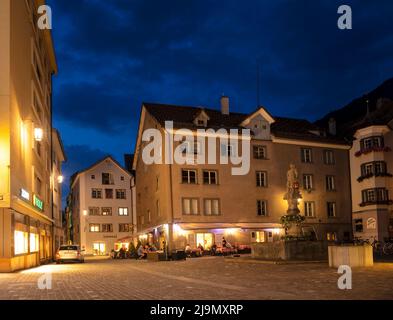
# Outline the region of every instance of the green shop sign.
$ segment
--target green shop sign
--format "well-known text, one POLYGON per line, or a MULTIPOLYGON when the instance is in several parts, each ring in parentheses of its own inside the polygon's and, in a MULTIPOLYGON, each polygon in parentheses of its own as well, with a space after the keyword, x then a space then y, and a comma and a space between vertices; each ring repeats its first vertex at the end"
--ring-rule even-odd
POLYGON ((35 194, 33 197, 33 205, 42 211, 43 211, 43 207, 44 205, 43 201, 39 199, 35 194))

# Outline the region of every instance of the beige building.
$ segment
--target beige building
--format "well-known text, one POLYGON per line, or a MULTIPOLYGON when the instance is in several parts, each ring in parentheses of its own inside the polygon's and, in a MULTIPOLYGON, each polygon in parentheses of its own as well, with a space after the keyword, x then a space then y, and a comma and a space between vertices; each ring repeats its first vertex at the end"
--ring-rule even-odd
MULTIPOLYGON (((285 234, 279 218, 287 213, 287 203, 283 198, 286 191, 286 174, 291 163, 296 164, 303 197, 299 204, 300 211, 306 218, 303 231, 321 240, 341 240, 351 238, 351 223, 350 180, 348 151, 350 147, 345 141, 332 136, 305 120, 274 117, 263 107, 250 114, 231 113, 229 109, 229 98, 221 97, 221 111, 199 107, 189 107, 143 103, 133 167, 136 173, 136 193, 137 227, 139 239, 163 247, 164 241, 171 249, 184 249, 185 245, 210 247, 214 243, 220 246, 223 237, 233 245, 247 245, 252 242, 275 241, 285 234), (222 164, 146 164, 142 159, 143 150, 149 144, 141 139, 146 129, 158 129, 163 136, 169 136, 172 131, 165 128, 165 121, 174 121, 172 133, 179 129, 190 129, 191 133, 183 130, 183 134, 195 136, 197 129, 233 129, 250 128, 252 133, 250 156, 250 171, 245 175, 232 175, 232 165, 222 164)), ((217 152, 216 163, 220 163, 218 158, 236 151, 237 147, 230 144, 223 144, 219 138, 214 138, 217 152)), ((208 152, 199 141, 184 150, 185 157, 195 157, 208 152)), ((162 149, 158 152, 161 157, 172 143, 174 151, 180 143, 164 139, 162 149)), ((239 153, 243 150, 240 144, 239 153)))
POLYGON ((393 237, 393 203, 392 199, 393 187, 392 169, 393 165, 393 133, 392 129, 393 125, 393 101, 382 99, 378 101, 376 110, 367 114, 365 118, 359 121, 352 126, 353 138, 353 145, 350 152, 353 218, 354 236, 364 239, 384 241, 386 238, 393 237))
POLYGON ((118 250, 122 247, 127 247, 132 240, 133 222, 133 216, 132 209, 133 205, 131 188, 134 182, 133 176, 111 157, 106 157, 85 170, 77 173, 73 177, 71 186, 72 216, 72 227, 73 243, 80 244, 86 255, 107 255, 113 250, 118 250))
MULTIPOLYGON (((60 170, 52 171, 52 145, 59 141, 58 133, 52 135, 51 113, 52 77, 57 71, 54 50, 50 31, 37 29, 37 9, 44 1, 25 1, 4 0, 0 2, 0 171, 0 271, 11 271, 31 267, 51 260, 53 256, 54 225, 57 213, 52 210, 56 196, 53 195, 55 187, 60 190, 53 181, 57 181, 60 170)), ((53 151, 60 162, 65 158, 60 147, 53 151)), ((58 208, 60 210, 60 202, 56 199, 58 208)))

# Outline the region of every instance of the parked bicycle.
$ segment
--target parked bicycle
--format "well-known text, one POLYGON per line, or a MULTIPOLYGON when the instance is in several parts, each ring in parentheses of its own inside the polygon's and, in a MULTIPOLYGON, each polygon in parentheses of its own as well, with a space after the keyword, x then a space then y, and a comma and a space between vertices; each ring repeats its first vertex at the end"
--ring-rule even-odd
POLYGON ((383 254, 388 255, 392 255, 393 253, 393 243, 392 241, 389 241, 385 242, 382 248, 382 250, 383 254))

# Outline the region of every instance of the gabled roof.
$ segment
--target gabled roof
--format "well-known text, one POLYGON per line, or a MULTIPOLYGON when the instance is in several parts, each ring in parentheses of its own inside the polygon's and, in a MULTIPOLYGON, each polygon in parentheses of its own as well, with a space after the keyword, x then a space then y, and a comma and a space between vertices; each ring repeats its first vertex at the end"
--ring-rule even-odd
POLYGON ((228 115, 223 115, 221 111, 207 108, 174 105, 153 103, 142 103, 146 110, 163 126, 165 126, 165 121, 174 121, 174 129, 184 128, 197 130, 199 128, 193 122, 196 116, 203 110, 209 116, 208 127, 214 129, 222 128, 227 129, 242 129, 244 124, 243 122, 262 110, 268 118, 267 120, 271 123, 271 132, 275 137, 279 137, 291 139, 322 142, 338 144, 347 144, 347 142, 341 138, 330 136, 326 136, 323 129, 305 119, 298 119, 279 117, 274 117, 264 108, 259 108, 250 114, 232 112, 228 115))
POLYGON ((84 173, 89 171, 97 166, 103 162, 109 159, 110 160, 116 165, 126 174, 131 177, 133 175, 128 171, 124 168, 124 167, 120 165, 120 163, 115 160, 112 156, 108 155, 109 156, 106 156, 100 160, 96 162, 87 168, 83 170, 75 172, 71 177, 71 188, 75 182, 80 175, 84 173))

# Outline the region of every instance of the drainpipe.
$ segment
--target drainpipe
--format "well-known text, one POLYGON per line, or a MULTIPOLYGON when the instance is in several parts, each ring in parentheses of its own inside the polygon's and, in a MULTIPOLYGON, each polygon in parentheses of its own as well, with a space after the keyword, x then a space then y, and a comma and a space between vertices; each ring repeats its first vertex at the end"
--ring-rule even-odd
MULTIPOLYGON (((53 213, 54 207, 53 201, 54 199, 54 185, 55 181, 53 173, 53 78, 52 80, 53 72, 51 75, 50 81, 51 85, 50 106, 50 170, 52 179, 51 194, 51 216, 53 221, 55 221, 54 216, 54 211, 53 213)), ((51 234, 52 236, 52 260, 54 260, 55 246, 55 226, 56 222, 52 222, 51 234)))

